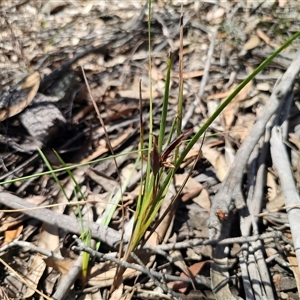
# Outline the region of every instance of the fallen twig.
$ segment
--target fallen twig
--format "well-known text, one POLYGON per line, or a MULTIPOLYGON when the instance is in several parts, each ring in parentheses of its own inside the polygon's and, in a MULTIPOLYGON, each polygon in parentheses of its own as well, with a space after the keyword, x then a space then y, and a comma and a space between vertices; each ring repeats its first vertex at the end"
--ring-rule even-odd
MULTIPOLYGON (((234 162, 214 199, 213 198, 209 225, 211 239, 223 239, 229 236, 232 218, 229 218, 221 220, 218 216, 217 212, 221 212, 226 216, 230 216, 233 208, 242 209, 245 205, 244 197, 241 189, 243 174, 249 158, 255 146, 265 131, 265 128, 269 120, 277 110, 281 102, 292 86, 294 81, 300 70, 300 51, 298 51, 293 61, 277 85, 261 113, 258 117, 250 132, 246 138, 238 151, 234 162)), ((213 287, 217 287, 229 274, 224 271, 224 267, 220 266, 217 263, 212 265, 212 277, 213 287)), ((223 263, 226 263, 226 259, 227 255, 225 246, 219 245, 213 249, 213 258, 223 263)), ((218 297, 216 292, 217 299, 227 297, 232 298, 231 292, 227 288, 228 294, 220 293, 218 297)))
MULTIPOLYGON (((77 234, 81 234, 81 227, 78 221, 73 217, 66 215, 57 214, 47 209, 37 209, 31 210, 31 209, 37 207, 23 199, 8 193, 0 192, 0 203, 6 206, 10 207, 14 209, 21 209, 28 208, 29 210, 23 212, 25 214, 42 221, 47 224, 55 226, 77 234)), ((121 238, 121 234, 117 231, 109 227, 104 227, 96 223, 92 222, 88 222, 84 221, 84 226, 90 227, 91 235, 92 237, 101 241, 114 248, 119 244, 121 238)))

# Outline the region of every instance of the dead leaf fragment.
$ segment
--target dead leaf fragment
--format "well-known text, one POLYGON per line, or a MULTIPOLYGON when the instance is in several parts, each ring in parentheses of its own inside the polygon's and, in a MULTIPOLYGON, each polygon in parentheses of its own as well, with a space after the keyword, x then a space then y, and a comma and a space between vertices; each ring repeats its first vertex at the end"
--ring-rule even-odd
MULTIPOLYGON (((201 261, 203 262, 199 262, 192 265, 188 268, 189 270, 189 274, 186 274, 183 271, 180 275, 180 277, 184 278, 188 278, 191 276, 195 276, 200 272, 205 265, 206 264, 212 262, 210 261, 201 261), (191 275, 189 276, 187 275, 191 275)), ((179 291, 180 293, 184 293, 186 292, 189 285, 189 283, 185 282, 175 281, 177 282, 172 282, 168 283, 168 287, 173 289, 175 291, 179 291)))
POLYGON ((4 235, 5 235, 4 241, 2 245, 0 246, 3 246, 13 241, 20 236, 21 233, 23 229, 23 224, 19 224, 19 225, 14 226, 6 230, 4 235))
POLYGON ((258 28, 256 32, 258 37, 263 40, 266 44, 270 44, 271 42, 271 41, 270 37, 265 34, 262 30, 258 28))
POLYGON ((211 203, 208 191, 206 189, 202 189, 202 190, 199 195, 193 198, 193 202, 198 204, 201 208, 202 207, 208 211, 210 211, 211 203))
POLYGON ((182 196, 182 201, 185 202, 199 195, 203 188, 204 187, 200 187, 198 188, 192 189, 190 190, 182 196))
MULTIPOLYGON (((99 144, 98 148, 89 156, 85 159, 81 161, 81 163, 85 163, 97 158, 98 157, 105 153, 109 151, 109 149, 106 145, 104 148, 102 144, 99 144)), ((126 140, 130 137, 133 131, 133 129, 132 128, 128 128, 128 130, 124 131, 124 133, 120 136, 114 140, 111 141, 111 145, 113 149, 118 146, 119 146, 126 140)))
POLYGON ((244 45, 242 49, 246 51, 251 50, 255 48, 259 45, 260 41, 260 38, 256 35, 252 35, 244 45))
POLYGON ((289 140, 291 142, 299 149, 300 149, 300 139, 296 134, 290 133, 289 136, 290 137, 289 140))
POLYGON ((117 300, 122 299, 123 289, 123 284, 120 284, 117 289, 116 288, 110 296, 110 299, 113 300, 117 300))
POLYGON ((210 146, 211 145, 205 144, 202 149, 203 155, 213 166, 215 168, 218 179, 221 181, 225 178, 230 166, 231 165, 228 165, 223 154, 210 146))
POLYGON ((68 273, 74 264, 74 262, 72 259, 66 258, 62 260, 60 260, 49 257, 45 259, 45 262, 48 267, 52 267, 54 269, 58 272, 65 275, 65 274, 69 274, 68 273))
POLYGON ((262 21, 261 20, 259 17, 255 16, 254 15, 252 19, 251 17, 248 21, 247 19, 247 24, 243 32, 248 35, 249 34, 253 33, 258 24, 262 21))
POLYGON ((39 281, 43 274, 46 267, 46 265, 41 255, 39 254, 35 254, 33 260, 33 261, 28 271, 28 272, 24 278, 26 281, 30 283, 31 284, 27 286, 28 288, 26 294, 22 297, 25 299, 31 297, 35 292, 34 288, 35 289, 37 288, 39 281))
POLYGON ((4 98, 4 100, 0 99, 5 103, 0 103, 1 107, 0 114, 0 121, 4 121, 4 120, 17 114, 24 110, 32 101, 36 95, 40 84, 40 74, 36 71, 28 76, 19 84, 17 86, 11 93, 8 97, 4 98))
POLYGON ((225 12, 225 9, 220 7, 216 9, 213 9, 207 13, 206 18, 207 21, 210 22, 211 22, 214 24, 217 24, 216 21, 220 21, 221 23, 221 16, 222 18, 225 12), (215 21, 213 22, 211 21, 215 21))
POLYGON ((256 86, 258 90, 263 91, 270 91, 271 89, 271 87, 269 83, 267 82, 260 82, 259 84, 258 82, 256 86))

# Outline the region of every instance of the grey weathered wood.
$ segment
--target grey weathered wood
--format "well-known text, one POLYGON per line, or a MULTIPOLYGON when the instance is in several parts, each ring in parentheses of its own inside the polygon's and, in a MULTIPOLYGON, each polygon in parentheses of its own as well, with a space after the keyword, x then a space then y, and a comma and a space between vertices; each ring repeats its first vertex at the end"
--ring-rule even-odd
MULTIPOLYGON (((0 192, 0 203, 8 207, 15 209, 27 209, 21 212, 46 223, 76 234, 79 235, 81 234, 81 226, 79 221, 73 217, 67 215, 63 215, 55 213, 48 209, 42 208, 39 209, 34 205, 21 198, 11 194, 4 192, 0 192)), ((92 222, 88 222, 83 220, 84 226, 90 229, 92 237, 101 241, 114 248, 118 245, 121 239, 121 233, 113 229, 108 227, 104 227, 96 223, 92 222)))

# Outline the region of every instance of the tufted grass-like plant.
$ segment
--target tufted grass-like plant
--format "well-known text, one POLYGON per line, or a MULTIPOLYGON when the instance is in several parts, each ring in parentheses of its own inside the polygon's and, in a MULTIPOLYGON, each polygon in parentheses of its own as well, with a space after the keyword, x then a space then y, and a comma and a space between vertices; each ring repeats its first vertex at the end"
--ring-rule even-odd
MULTIPOLYGON (((134 218, 134 223, 131 237, 127 246, 123 259, 127 261, 131 259, 130 254, 136 250, 139 246, 144 244, 149 236, 145 237, 145 234, 153 223, 162 204, 174 175, 188 153, 205 132, 212 123, 220 114, 224 109, 249 82, 271 62, 276 56, 291 44, 294 40, 300 36, 300 30, 292 36, 280 47, 275 51, 254 70, 220 105, 197 132, 193 136, 186 145, 183 151, 179 153, 179 145, 191 132, 182 130, 183 100, 183 17, 181 15, 180 34, 179 67, 179 84, 177 110, 177 117, 171 128, 170 132, 166 137, 167 115, 169 100, 170 80, 172 61, 170 54, 167 60, 167 70, 165 80, 165 89, 160 120, 160 130, 157 137, 153 132, 153 107, 151 66, 152 62, 151 51, 151 7, 152 1, 148 0, 148 20, 149 76, 150 97, 149 106, 149 127, 148 152, 146 162, 143 161, 145 147, 144 142, 144 135, 143 120, 141 120, 140 145, 139 150, 133 151, 128 153, 139 153, 141 163, 146 165, 146 175, 140 179, 140 191, 136 207, 134 218), (174 150, 174 159, 171 165, 167 165, 166 158, 174 150)), ((53 177, 62 190, 63 189, 56 175, 57 172, 66 171, 73 181, 78 198, 84 199, 80 188, 72 174, 71 169, 77 168, 81 166, 108 159, 113 159, 118 155, 112 155, 104 159, 103 158, 87 163, 70 166, 66 166, 62 160, 61 161, 63 168, 54 170, 40 150, 40 154, 48 167, 49 171, 21 178, 0 182, 1 185, 48 174, 52 174, 53 177)), ((88 228, 85 228, 82 223, 82 238, 85 244, 89 245, 91 239, 88 228)), ((113 289, 117 287, 121 280, 125 268, 119 268, 115 281, 113 285, 113 289)), ((86 254, 82 268, 83 277, 86 278, 90 258, 86 254)), ((116 208, 128 183, 128 181, 122 184, 118 198, 114 203, 116 208)), ((108 226, 113 212, 113 208, 107 215, 102 226, 108 226)), ((82 218, 79 214, 79 221, 82 222, 82 218)), ((174 204, 178 194, 173 199, 174 204)), ((142 116, 142 108, 140 103, 141 114, 142 116)), ((77 211, 81 211, 79 206, 77 211)))
MULTIPOLYGON (((182 130, 183 98, 183 16, 181 13, 180 32, 179 69, 179 84, 177 110, 177 117, 167 138, 168 141, 163 151, 163 142, 165 137, 169 99, 170 79, 172 61, 170 55, 167 62, 167 70, 165 80, 165 90, 163 100, 162 112, 160 118, 160 128, 158 137, 153 134, 153 109, 152 86, 152 71, 151 67, 152 63, 151 52, 151 7, 152 1, 148 0, 148 28, 149 74, 150 101, 149 104, 149 137, 148 142, 149 146, 148 150, 146 174, 145 178, 141 178, 140 191, 137 203, 132 234, 123 259, 126 261, 131 261, 131 253, 135 251, 139 245, 143 245, 150 236, 145 237, 145 234, 156 218, 176 171, 184 160, 188 153, 196 143, 204 134, 213 121, 218 117, 225 108, 249 82, 271 62, 276 56, 293 42, 296 38, 300 36, 300 30, 296 33, 257 67, 219 106, 187 144, 180 154, 177 141, 182 140, 188 132, 182 130), (165 169, 162 157, 167 150, 169 152, 175 150, 174 161, 171 168, 165 169), (176 135, 173 146, 171 141, 174 134, 176 135)), ((115 290, 122 281, 122 275, 125 269, 120 267, 111 290, 115 290)), ((144 149, 144 133, 142 121, 141 120, 140 149, 144 149)), ((178 197, 179 193, 177 193, 169 207, 170 210, 178 197)), ((189 175, 188 175, 183 185, 185 185, 189 175)), ((141 159, 144 154, 141 152, 141 159)), ((184 186, 181 186, 180 192, 184 186)))

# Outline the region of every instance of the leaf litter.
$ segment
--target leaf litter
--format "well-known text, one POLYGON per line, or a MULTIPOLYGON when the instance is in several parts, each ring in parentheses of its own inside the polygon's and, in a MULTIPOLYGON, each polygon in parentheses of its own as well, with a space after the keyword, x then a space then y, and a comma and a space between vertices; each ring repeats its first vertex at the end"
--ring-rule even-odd
MULTIPOLYGON (((139 133, 139 81, 142 80, 143 118, 147 129, 149 95, 147 36, 147 15, 142 1, 90 1, 78 2, 58 1, 38 2, 30 1, 2 1, 0 5, 1 26, 0 43, 1 88, 0 105, 3 126, 0 133, 1 181, 36 174, 47 170, 32 144, 36 138, 45 153, 57 150, 67 164, 83 163, 110 156, 110 150, 83 80, 82 65, 103 119, 114 151, 118 155, 117 164, 126 179, 137 156, 139 133), (41 102, 35 102, 25 110, 31 116, 30 109, 42 102, 51 101, 52 117, 46 118, 36 109, 37 122, 32 125, 22 121, 22 111, 18 116, 5 111, 9 94, 22 78, 28 79, 37 70, 42 78, 38 92, 34 87, 25 97, 30 102, 36 94, 41 102), (69 92, 61 86, 66 73, 72 73, 75 80, 69 92), (59 89, 49 89, 57 82, 59 89), (39 127, 39 119, 44 120, 43 127, 39 127)), ((299 268, 293 241, 299 237, 300 232, 293 230, 286 210, 285 191, 280 174, 285 172, 274 167, 270 151, 269 140, 275 121, 269 122, 249 156, 243 156, 248 166, 242 173, 242 178, 232 176, 233 184, 241 185, 247 208, 236 207, 230 211, 210 204, 220 201, 214 196, 222 190, 221 182, 226 182, 226 175, 237 163, 235 157, 259 115, 264 113, 264 108, 279 79, 291 64, 300 42, 296 40, 242 91, 209 129, 202 150, 203 155, 197 163, 176 210, 171 212, 157 232, 158 238, 144 247, 154 246, 155 252, 140 251, 139 258, 147 267, 166 275, 150 277, 139 270, 126 269, 123 283, 110 299, 172 297, 162 294, 165 283, 183 299, 235 299, 240 298, 299 299, 299 268), (210 240, 210 230, 214 230, 214 220, 229 232, 221 238, 229 241, 222 251, 226 257, 213 252, 218 248, 210 240), (260 241, 235 241, 239 237, 257 237, 258 233, 268 235, 260 241), (250 214, 253 219, 252 227, 244 227, 250 214), (217 269, 220 264, 226 264, 224 272, 217 269), (166 250, 159 248, 170 244, 174 247, 166 250), (260 218, 255 217, 260 213, 270 211, 260 218), (192 247, 190 242, 199 242, 192 247)), ((196 101, 197 105, 185 124, 195 132, 234 88, 273 51, 298 29, 295 12, 299 13, 300 7, 297 1, 272 1, 267 5, 261 1, 230 1, 217 3, 194 1, 182 1, 185 21, 184 43, 184 106, 185 112, 196 101), (208 55, 212 32, 218 30, 212 55, 208 55), (199 91, 200 83, 208 75, 203 93, 199 91), (208 59, 211 64, 208 71, 204 69, 208 59)), ((73 249, 72 233, 46 220, 42 222, 23 213, 1 212, 2 244, 1 258, 26 280, 31 282, 26 286, 11 270, 2 266, 1 291, 3 298, 37 299, 36 288, 49 298, 60 291, 60 281, 70 272, 80 254, 73 249), (61 256, 61 261, 21 246, 22 240, 61 256), (10 248, 8 243, 12 240, 20 245, 10 248)), ((172 51, 174 56, 169 103, 177 103, 179 82, 178 65, 180 1, 159 1, 153 3, 152 31, 151 38, 153 62, 152 70, 155 132, 158 131, 161 100, 164 92, 167 54, 172 51)), ((115 165, 111 159, 99 161, 73 171, 88 202, 81 208, 90 223, 102 216, 103 208, 119 187, 115 165)), ((79 210, 72 210, 50 174, 3 184, 0 199, 5 192, 15 193, 20 198, 33 199, 38 196, 43 197, 44 204, 60 204, 53 211, 58 214, 76 215, 79 210)), ((280 107, 273 116, 282 118, 285 145, 297 190, 299 179, 299 84, 296 79, 289 93, 293 99, 289 107, 280 107)), ((67 299, 100 299, 109 290, 115 275, 116 265, 113 261, 100 261, 92 256, 90 274, 84 287, 78 279, 71 286, 69 292, 60 297, 67 299)), ((117 231, 122 229, 121 217, 129 229, 137 195, 138 179, 132 179, 119 205, 110 224, 111 228, 117 231)), ((172 199, 183 176, 188 173, 199 148, 195 147, 188 160, 183 163, 167 196, 172 199)), ((62 169, 58 175, 70 200, 76 200, 72 181, 62 169)), ((98 252, 116 256, 117 247, 108 247, 103 240, 98 252)), ((168 132, 176 114, 175 108, 168 111, 168 132)), ((139 178, 142 171, 140 165, 133 177, 139 178)))

